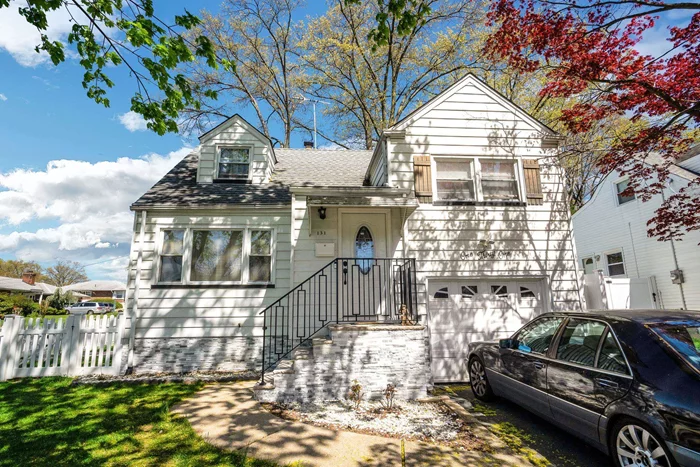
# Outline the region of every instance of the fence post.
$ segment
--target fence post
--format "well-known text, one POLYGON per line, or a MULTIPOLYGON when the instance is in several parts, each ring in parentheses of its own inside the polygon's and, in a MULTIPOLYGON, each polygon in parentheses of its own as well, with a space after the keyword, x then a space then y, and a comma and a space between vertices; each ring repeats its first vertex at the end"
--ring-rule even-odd
POLYGON ((83 318, 87 313, 83 311, 78 311, 70 314, 66 324, 66 329, 70 328, 70 334, 66 340, 67 342, 67 351, 64 355, 68 364, 66 368, 66 375, 71 376, 78 375, 81 367, 81 358, 80 337, 81 323, 83 318))
POLYGON ((24 318, 19 315, 10 314, 5 316, 5 321, 2 328, 3 338, 0 344, 0 381, 4 381, 13 378, 17 364, 17 343, 20 328, 23 323, 24 318))

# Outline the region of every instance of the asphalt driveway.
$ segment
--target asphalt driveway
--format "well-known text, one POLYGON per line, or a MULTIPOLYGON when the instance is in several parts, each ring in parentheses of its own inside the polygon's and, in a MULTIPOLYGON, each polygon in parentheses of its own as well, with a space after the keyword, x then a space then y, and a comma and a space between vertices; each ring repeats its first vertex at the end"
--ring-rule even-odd
POLYGON ((602 466, 606 467, 613 465, 609 458, 596 449, 573 436, 515 404, 503 399, 499 399, 490 403, 479 402, 475 399, 469 386, 446 386, 459 396, 470 401, 473 405, 472 413, 491 426, 492 431, 496 432, 504 441, 516 450, 520 447, 525 455, 530 449, 549 461, 544 463, 540 456, 533 455, 533 463, 539 467, 543 467, 548 464, 558 466, 602 466))

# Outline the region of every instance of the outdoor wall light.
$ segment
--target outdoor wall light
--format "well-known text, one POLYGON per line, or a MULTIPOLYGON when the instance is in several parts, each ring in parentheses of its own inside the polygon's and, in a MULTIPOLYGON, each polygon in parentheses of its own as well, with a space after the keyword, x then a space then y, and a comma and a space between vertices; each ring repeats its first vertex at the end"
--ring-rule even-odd
POLYGON ((321 220, 327 219, 326 218, 326 208, 322 206, 318 208, 318 213, 321 220))

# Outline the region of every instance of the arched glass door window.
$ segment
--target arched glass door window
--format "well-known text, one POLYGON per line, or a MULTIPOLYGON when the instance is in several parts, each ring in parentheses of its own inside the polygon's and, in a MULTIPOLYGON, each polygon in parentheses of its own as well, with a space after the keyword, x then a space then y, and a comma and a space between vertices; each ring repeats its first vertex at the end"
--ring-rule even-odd
POLYGON ((365 274, 369 271, 372 262, 368 260, 374 257, 375 250, 374 247, 374 241, 370 231, 366 226, 362 226, 358 231, 355 241, 355 258, 358 258, 357 263, 362 273, 365 274))

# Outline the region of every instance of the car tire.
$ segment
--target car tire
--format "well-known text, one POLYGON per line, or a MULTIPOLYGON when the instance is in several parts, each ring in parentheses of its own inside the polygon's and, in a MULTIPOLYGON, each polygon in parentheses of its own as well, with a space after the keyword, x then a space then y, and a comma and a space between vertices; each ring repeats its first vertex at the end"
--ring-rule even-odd
POLYGON ((668 449, 664 440, 647 424, 631 417, 622 417, 613 424, 608 441, 609 452, 615 466, 620 467, 625 467, 629 465, 654 465, 660 467, 677 467, 677 464, 668 449))
POLYGON ((93 310, 88 310, 86 313, 86 315, 90 315, 94 314, 93 310))
POLYGON ((476 398, 483 401, 492 401, 495 397, 495 395, 485 372, 485 368, 482 359, 474 355, 469 361, 468 367, 470 379, 470 386, 473 393, 476 398))

